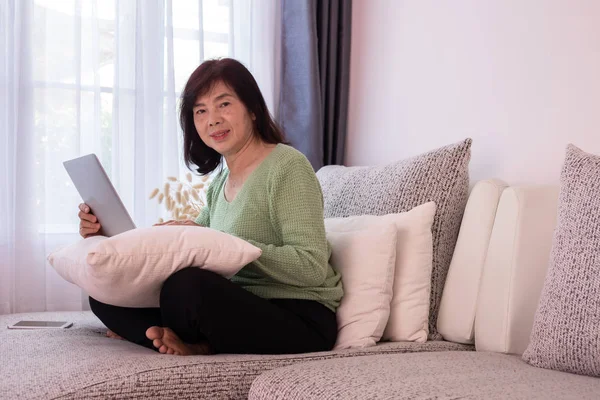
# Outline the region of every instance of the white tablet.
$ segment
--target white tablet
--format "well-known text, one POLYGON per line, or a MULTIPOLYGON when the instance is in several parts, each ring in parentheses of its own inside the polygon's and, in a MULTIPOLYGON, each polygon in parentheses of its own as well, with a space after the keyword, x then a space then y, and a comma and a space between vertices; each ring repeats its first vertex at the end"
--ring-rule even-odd
POLYGON ((20 321, 16 323, 6 327, 9 329, 65 329, 70 327, 74 324, 72 322, 64 321, 20 321))
POLYGON ((99 234, 108 237, 116 235, 135 228, 136 227, 100 162, 94 153, 85 156, 63 162, 63 164, 81 197, 86 204, 90 207, 92 213, 97 217, 101 227, 99 234))

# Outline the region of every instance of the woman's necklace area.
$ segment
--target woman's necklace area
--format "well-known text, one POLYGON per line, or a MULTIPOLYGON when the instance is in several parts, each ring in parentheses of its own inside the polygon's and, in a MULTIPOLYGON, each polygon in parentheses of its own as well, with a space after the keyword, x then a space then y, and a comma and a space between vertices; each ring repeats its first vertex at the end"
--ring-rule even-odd
POLYGON ((230 175, 229 175, 227 179, 228 179, 229 188, 236 189, 241 186, 243 185, 244 179, 232 179, 230 175))
POLYGON ((227 180, 227 184, 231 190, 235 190, 239 189, 244 183, 247 178, 260 164, 264 160, 266 156, 264 155, 259 155, 254 159, 252 163, 245 168, 241 173, 238 173, 239 176, 232 178, 231 171, 229 173, 227 180))
POLYGON ((234 177, 232 179, 231 170, 227 178, 228 184, 231 189, 237 189, 243 185, 246 179, 251 173, 258 165, 261 158, 257 157, 252 163, 234 177))

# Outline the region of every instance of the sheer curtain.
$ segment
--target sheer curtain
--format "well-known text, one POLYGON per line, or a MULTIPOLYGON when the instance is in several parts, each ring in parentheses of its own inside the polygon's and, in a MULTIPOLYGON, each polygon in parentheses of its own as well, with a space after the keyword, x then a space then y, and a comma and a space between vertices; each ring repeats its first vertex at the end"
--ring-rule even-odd
POLYGON ((87 297, 80 289, 62 280, 46 261, 47 254, 56 248, 78 240, 77 206, 81 201, 62 165, 62 161, 91 153, 96 153, 137 225, 150 226, 160 217, 166 217, 164 209, 148 197, 153 188, 162 186, 167 176, 184 176, 187 171, 182 163, 180 130, 177 121, 178 97, 190 73, 205 59, 230 56, 244 62, 255 75, 272 112, 276 114, 278 75, 275 61, 278 56, 278 31, 280 14, 278 1, 271 0, 0 0, 0 314, 31 311, 87 309, 87 297))

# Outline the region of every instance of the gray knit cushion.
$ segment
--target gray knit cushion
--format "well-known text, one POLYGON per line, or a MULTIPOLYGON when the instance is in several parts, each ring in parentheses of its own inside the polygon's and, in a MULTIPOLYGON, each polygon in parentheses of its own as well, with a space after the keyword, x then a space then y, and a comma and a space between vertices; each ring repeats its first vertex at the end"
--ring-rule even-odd
POLYGON ((561 400, 565 399, 580 400, 596 400, 600 398, 600 379, 535 368, 522 361, 518 356, 481 352, 440 352, 377 356, 368 356, 359 358, 327 360, 295 365, 267 372, 258 377, 251 386, 249 400, 327 400, 340 399, 349 400, 380 399, 408 400, 429 399, 460 399, 561 400))
POLYGON ((528 363, 540 367, 600 377, 600 157, 586 153, 574 146, 569 144, 562 171, 557 224, 555 232, 549 267, 536 315, 529 345, 523 357, 528 363))
POLYGON ((191 356, 187 357, 163 355, 149 349, 121 340, 110 339, 105 336, 106 328, 91 312, 66 312, 62 313, 17 314, 0 316, 0 399, 106 399, 115 398, 146 399, 150 398, 171 399, 246 399, 252 381, 260 374, 271 369, 308 361, 344 357, 355 357, 373 354, 387 354, 428 351, 473 350, 474 347, 447 342, 409 343, 387 343, 365 349, 359 349, 295 355, 237 355, 191 356), (9 330, 5 327, 21 319, 66 320, 75 322, 73 327, 65 330, 9 330))
POLYGON ((409 159, 387 165, 370 167, 325 166, 316 173, 323 190, 325 206, 324 213, 326 218, 360 215, 380 215, 403 212, 430 201, 435 201, 437 208, 432 228, 433 236, 433 259, 432 284, 430 298, 429 339, 441 340, 436 327, 437 315, 444 285, 456 242, 463 214, 468 197, 469 185, 468 165, 470 160, 471 138, 409 159))

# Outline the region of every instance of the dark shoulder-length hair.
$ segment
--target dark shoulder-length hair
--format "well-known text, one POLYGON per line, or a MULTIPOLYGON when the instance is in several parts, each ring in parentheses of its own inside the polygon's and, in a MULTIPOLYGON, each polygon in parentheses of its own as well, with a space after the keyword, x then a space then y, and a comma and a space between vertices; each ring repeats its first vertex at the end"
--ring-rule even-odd
POLYGON ((222 82, 234 91, 249 112, 255 116, 254 125, 254 133, 264 142, 272 144, 285 143, 285 138, 283 133, 271 116, 255 79, 245 66, 238 61, 230 58, 206 60, 192 73, 181 95, 180 112, 179 118, 184 138, 184 159, 187 166, 190 170, 194 170, 203 175, 213 171, 222 163, 222 155, 205 144, 200 138, 194 124, 193 108, 197 98, 209 92, 216 83, 222 82))

